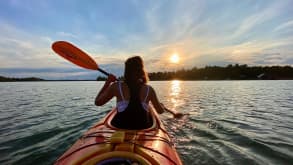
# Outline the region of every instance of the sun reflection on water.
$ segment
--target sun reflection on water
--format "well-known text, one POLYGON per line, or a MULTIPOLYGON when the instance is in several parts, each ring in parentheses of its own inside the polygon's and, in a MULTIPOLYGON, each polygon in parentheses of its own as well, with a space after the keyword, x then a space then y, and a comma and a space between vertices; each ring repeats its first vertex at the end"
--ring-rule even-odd
POLYGON ((172 108, 174 109, 179 106, 183 104, 184 102, 184 100, 183 100, 181 95, 182 91, 181 81, 177 80, 173 80, 172 82, 171 80, 170 95, 170 101, 172 104, 172 108))
POLYGON ((181 85, 180 87, 181 82, 178 80, 174 80, 172 81, 171 82, 171 96, 178 96, 181 90, 181 85))

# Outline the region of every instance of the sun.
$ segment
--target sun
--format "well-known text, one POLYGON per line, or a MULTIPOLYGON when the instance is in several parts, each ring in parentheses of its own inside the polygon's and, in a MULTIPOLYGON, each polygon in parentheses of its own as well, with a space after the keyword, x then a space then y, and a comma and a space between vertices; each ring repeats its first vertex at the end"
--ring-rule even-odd
POLYGON ((180 60, 178 54, 174 53, 170 58, 170 62, 173 63, 179 63, 180 60))

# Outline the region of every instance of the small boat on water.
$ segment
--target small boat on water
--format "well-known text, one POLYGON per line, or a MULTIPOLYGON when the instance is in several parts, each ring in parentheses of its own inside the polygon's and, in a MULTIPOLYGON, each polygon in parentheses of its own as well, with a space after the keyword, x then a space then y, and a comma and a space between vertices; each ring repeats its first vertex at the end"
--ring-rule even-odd
POLYGON ((116 164, 123 165, 182 165, 181 160, 173 144, 170 139, 169 135, 159 118, 157 113, 153 111, 152 112, 153 123, 151 127, 143 130, 126 130, 117 128, 111 125, 111 121, 117 112, 117 111, 114 107, 102 120, 86 131, 82 137, 74 143, 72 147, 67 150, 55 163, 55 165, 112 165, 116 164))

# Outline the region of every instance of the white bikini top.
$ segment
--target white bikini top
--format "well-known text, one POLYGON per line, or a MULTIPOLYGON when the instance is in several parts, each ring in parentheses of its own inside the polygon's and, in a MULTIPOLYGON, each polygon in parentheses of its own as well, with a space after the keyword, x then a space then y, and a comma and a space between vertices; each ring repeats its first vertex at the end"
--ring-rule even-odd
MULTIPOLYGON (((120 94, 122 98, 122 100, 117 102, 117 108, 118 112, 123 112, 127 107, 129 103, 129 101, 127 100, 125 100, 122 89, 120 80, 118 83, 119 89, 120 94)), ((149 92, 149 86, 147 86, 147 90, 146 95, 144 101, 141 102, 142 106, 144 109, 144 110, 148 111, 149 107, 149 104, 147 103, 146 102, 149 92)))

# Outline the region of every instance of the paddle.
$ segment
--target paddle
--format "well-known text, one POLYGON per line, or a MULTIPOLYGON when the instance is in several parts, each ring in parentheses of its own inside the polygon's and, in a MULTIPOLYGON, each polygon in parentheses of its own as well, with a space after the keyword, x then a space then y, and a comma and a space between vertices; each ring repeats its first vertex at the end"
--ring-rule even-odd
POLYGON ((109 73, 101 69, 95 61, 86 53, 72 44, 68 42, 64 41, 57 41, 52 44, 52 49, 59 55, 71 62, 79 66, 84 68, 93 70, 97 70, 104 74, 108 76, 110 75, 109 73))

